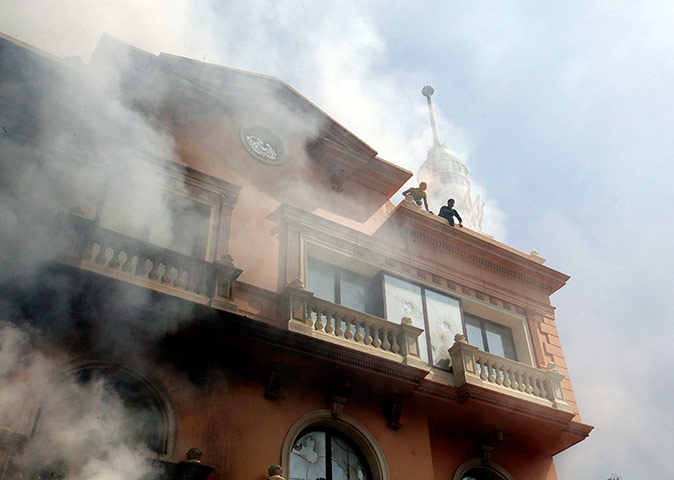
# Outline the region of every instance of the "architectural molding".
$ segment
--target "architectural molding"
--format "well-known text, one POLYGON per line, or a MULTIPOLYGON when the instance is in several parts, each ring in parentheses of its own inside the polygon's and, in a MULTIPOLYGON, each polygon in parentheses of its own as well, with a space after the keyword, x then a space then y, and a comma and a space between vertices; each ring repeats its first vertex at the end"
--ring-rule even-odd
POLYGON ((442 248, 471 261, 487 267, 511 277, 545 290, 549 294, 553 293, 556 289, 551 285, 540 281, 519 273, 501 264, 492 261, 478 255, 473 254, 445 242, 443 242, 430 236, 412 229, 408 229, 407 232, 410 236, 430 243, 435 246, 442 248))

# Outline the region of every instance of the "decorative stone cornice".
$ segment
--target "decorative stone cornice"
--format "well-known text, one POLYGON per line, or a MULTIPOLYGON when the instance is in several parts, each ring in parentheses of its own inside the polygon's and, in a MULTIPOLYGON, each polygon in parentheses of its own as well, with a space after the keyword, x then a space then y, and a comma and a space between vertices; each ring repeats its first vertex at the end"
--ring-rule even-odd
POLYGON ((556 289, 551 285, 514 271, 500 264, 477 255, 473 254, 447 243, 420 232, 408 228, 407 233, 414 238, 422 240, 449 251, 457 255, 479 264, 493 269, 497 271, 545 290, 547 293, 553 293, 556 289))

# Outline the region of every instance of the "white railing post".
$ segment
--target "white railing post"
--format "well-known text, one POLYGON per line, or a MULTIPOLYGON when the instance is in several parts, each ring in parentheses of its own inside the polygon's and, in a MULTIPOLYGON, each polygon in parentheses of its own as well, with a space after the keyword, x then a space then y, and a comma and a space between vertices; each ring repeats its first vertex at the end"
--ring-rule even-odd
POLYGON ((403 356, 403 363, 427 370, 429 369, 428 364, 421 359, 418 338, 423 333, 423 329, 413 326, 411 318, 406 317, 401 318, 402 338, 402 343, 400 352, 403 356))
POLYGON ((481 372, 478 369, 475 354, 480 350, 476 347, 467 343, 465 336, 461 334, 456 334, 454 344, 448 350, 452 363, 452 367, 456 384, 458 386, 467 383, 482 385, 480 377, 481 372))
POLYGON ((548 396, 548 398, 552 403, 555 408, 568 411, 573 412, 570 406, 565 402, 561 386, 561 382, 564 377, 557 369, 556 365, 552 362, 547 364, 546 378, 544 383, 548 396))
POLYGON ((307 321, 311 316, 311 309, 308 303, 314 294, 304 289, 301 283, 287 285, 281 294, 283 309, 283 319, 287 324, 289 330, 309 334, 313 328, 313 321, 310 326, 307 321))

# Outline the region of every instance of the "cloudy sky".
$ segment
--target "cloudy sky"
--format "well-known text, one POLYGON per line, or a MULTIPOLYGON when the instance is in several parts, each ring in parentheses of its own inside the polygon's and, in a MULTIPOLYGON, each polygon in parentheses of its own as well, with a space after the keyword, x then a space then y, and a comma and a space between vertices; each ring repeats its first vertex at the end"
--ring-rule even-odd
POLYGON ((674 310, 668 300, 674 261, 670 237, 674 232, 673 194, 674 155, 674 3, 666 1, 469 2, 393 1, 383 2, 257 1, 119 0, 111 3, 104 0, 1 0, 0 30, 60 57, 80 56, 86 63, 103 31, 152 53, 165 52, 280 77, 381 153, 382 157, 416 172, 432 142, 421 86, 432 84, 441 141, 467 163, 476 188, 487 203, 485 226, 489 233, 523 251, 538 250, 550 266, 573 276, 568 285, 553 297, 560 332, 584 422, 597 426, 590 438, 557 457, 558 474, 562 479, 605 479, 615 472, 625 480, 670 477, 674 467, 674 418, 671 398, 674 382, 674 330, 670 325, 674 310))

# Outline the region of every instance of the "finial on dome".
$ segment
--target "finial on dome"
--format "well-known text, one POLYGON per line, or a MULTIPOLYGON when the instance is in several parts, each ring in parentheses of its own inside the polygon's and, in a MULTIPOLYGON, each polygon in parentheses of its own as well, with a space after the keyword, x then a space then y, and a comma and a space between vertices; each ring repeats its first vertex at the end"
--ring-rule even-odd
POLYGON ((439 145, 439 142, 435 118, 432 105, 431 98, 435 90, 429 85, 423 87, 422 92, 421 90, 422 95, 426 97, 429 109, 430 118, 434 142, 434 145, 439 145))

